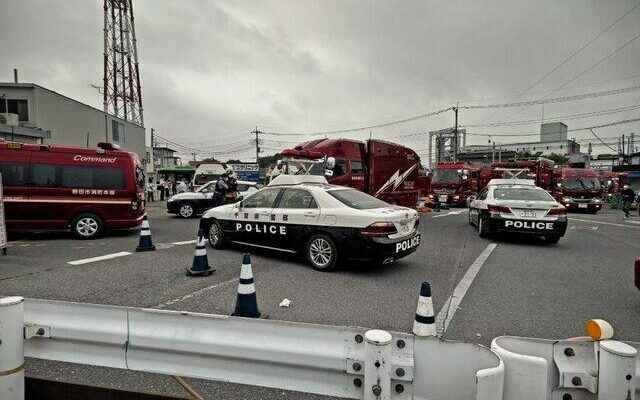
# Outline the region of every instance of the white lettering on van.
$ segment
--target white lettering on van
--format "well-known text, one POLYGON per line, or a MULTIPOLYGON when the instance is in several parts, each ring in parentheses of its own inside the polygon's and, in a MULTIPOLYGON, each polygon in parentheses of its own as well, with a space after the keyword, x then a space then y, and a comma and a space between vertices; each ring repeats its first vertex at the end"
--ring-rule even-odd
POLYGON ((103 157, 87 156, 79 155, 75 155, 73 158, 74 161, 83 162, 89 162, 106 163, 113 164, 117 161, 117 157, 109 158, 103 157))

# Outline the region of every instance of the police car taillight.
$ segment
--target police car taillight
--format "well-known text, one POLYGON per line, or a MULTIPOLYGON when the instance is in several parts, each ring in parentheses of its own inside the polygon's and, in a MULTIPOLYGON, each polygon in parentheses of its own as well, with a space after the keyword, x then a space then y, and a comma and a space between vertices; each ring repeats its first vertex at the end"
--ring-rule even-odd
POLYGON ((360 231, 361 235, 372 237, 386 236, 388 235, 397 233, 397 230, 394 224, 390 222, 375 222, 360 231))
POLYGON ((504 206, 488 205, 488 211, 493 214, 501 214, 505 213, 507 214, 511 214, 511 210, 507 207, 504 206))
POLYGON ((566 208, 562 207, 563 208, 553 208, 548 211, 547 215, 566 215, 567 213, 567 212, 566 208))

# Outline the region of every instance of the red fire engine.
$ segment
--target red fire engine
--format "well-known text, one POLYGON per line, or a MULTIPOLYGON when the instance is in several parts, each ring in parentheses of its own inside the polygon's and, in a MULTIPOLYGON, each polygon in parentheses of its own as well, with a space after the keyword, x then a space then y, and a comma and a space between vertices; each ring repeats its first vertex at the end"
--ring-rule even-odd
MULTIPOLYGON (((352 187, 372 195, 390 203, 414 208, 419 197, 427 193, 428 185, 428 178, 420 173, 421 168, 419 156, 412 150, 399 144, 378 140, 367 140, 366 142, 348 139, 319 139, 300 144, 291 149, 285 149, 281 153, 285 160, 319 160, 323 158, 331 157, 336 160, 332 170, 332 175, 328 177, 328 181, 333 184, 352 187)), ((317 170, 304 173, 321 173, 322 167, 318 163, 317 170)), ((292 170, 288 173, 300 173, 292 170)))
POLYGON ((441 206, 465 206, 468 197, 478 192, 481 167, 461 162, 439 162, 433 170, 431 180, 431 189, 428 197, 430 205, 435 205, 436 201, 441 206))

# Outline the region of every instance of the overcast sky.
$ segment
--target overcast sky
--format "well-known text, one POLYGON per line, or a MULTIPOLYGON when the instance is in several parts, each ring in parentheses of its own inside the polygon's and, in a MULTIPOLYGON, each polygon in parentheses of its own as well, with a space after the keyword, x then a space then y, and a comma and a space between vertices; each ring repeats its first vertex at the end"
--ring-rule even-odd
MULTIPOLYGON (((146 129, 153 127, 164 137, 198 149, 204 156, 208 151, 247 148, 229 156, 252 159, 249 131, 257 125, 261 130, 275 132, 311 132, 365 126, 404 118, 455 105, 500 103, 569 95, 640 85, 640 39, 634 41, 590 71, 562 89, 547 95, 640 33, 640 6, 545 80, 524 94, 525 90, 639 2, 631 0, 378 1, 276 1, 134 0, 146 129)), ((102 0, 2 0, 0 19, 0 81, 11 81, 13 67, 19 68, 21 81, 36 83, 100 108, 102 99, 89 83, 102 84, 103 21, 102 0)), ((625 94, 569 103, 549 104, 544 107, 545 118, 640 105, 640 90, 625 94)), ((453 115, 449 112, 437 117, 342 136, 383 138, 444 128, 452 125, 453 115)), ((542 106, 491 111, 460 111, 460 124, 474 125, 497 121, 517 121, 543 118, 542 106)), ((496 143, 529 139, 499 136, 506 133, 538 133, 539 125, 467 128, 472 133, 491 133, 496 143)), ((566 119, 569 129, 640 117, 639 108, 590 118, 566 119)), ((267 154, 306 138, 297 136, 265 136, 264 148, 267 154)), ((608 138, 635 131, 640 136, 640 123, 597 129, 598 134, 608 138)), ((426 155, 424 136, 396 139, 426 155)), ((487 137, 470 136, 468 142, 486 144, 487 137)), ((571 134, 586 143, 589 131, 571 134)), ((598 152, 611 152, 599 146, 598 152)))

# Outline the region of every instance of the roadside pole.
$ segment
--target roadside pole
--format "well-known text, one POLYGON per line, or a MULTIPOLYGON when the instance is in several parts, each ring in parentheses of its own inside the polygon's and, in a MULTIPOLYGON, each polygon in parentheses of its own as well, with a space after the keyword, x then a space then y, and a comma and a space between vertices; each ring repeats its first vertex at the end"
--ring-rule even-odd
POLYGON ((24 319, 24 299, 21 297, 6 297, 0 299, 0 399, 5 400, 24 400, 25 387, 24 364, 24 335, 23 331, 24 319))

